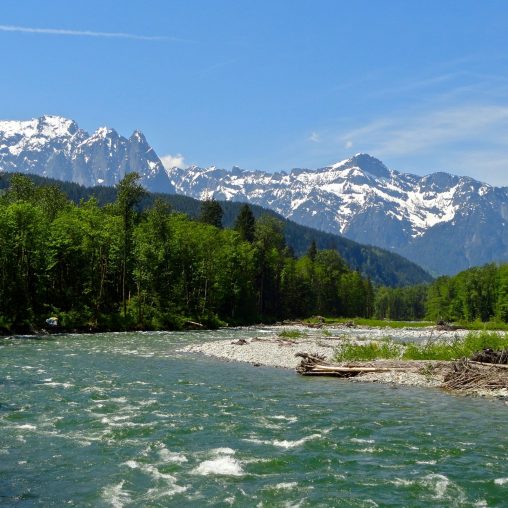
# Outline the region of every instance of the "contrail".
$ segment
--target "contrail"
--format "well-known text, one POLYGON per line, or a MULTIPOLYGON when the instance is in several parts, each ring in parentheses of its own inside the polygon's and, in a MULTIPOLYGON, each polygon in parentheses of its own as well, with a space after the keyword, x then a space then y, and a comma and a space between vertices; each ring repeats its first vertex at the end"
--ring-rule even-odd
POLYGON ((43 28, 26 27, 11 25, 0 25, 0 31, 9 32, 17 32, 39 34, 59 35, 92 37, 113 38, 122 38, 126 39, 159 41, 168 40, 185 42, 181 39, 164 36, 155 36, 139 35, 130 33, 116 32, 100 32, 85 30, 71 30, 65 29, 43 28))

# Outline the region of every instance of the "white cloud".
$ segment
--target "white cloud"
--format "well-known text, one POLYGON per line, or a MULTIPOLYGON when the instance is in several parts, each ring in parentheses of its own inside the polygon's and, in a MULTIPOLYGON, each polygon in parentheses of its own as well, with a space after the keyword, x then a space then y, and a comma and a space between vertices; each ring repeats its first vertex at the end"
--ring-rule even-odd
POLYGON ((183 168, 187 167, 187 165, 184 160, 184 156, 181 154, 171 155, 169 154, 161 157, 161 161, 165 168, 168 169, 175 167, 183 168))
POLYGON ((119 38, 141 40, 171 40, 176 41, 177 39, 164 36, 150 36, 119 32, 101 32, 85 30, 71 30, 65 29, 45 28, 27 27, 11 25, 0 25, 0 31, 7 32, 16 32, 38 34, 54 35, 77 36, 93 37, 112 38, 119 38))
POLYGON ((461 143, 467 144, 472 143, 477 145, 479 139, 486 140, 490 143, 505 143, 508 132, 508 107, 502 106, 480 105, 467 105, 435 111, 415 113, 408 112, 403 116, 388 118, 377 120, 360 128, 341 134, 340 138, 345 142, 351 141, 356 143, 360 142, 380 156, 404 156, 421 154, 445 145, 461 143))
POLYGON ((308 140, 312 142, 318 143, 322 140, 321 139, 320 135, 316 132, 312 132, 308 138, 308 140))
POLYGON ((349 130, 339 128, 320 131, 320 144, 315 146, 313 155, 332 160, 336 160, 355 147, 355 151, 368 153, 383 160, 388 166, 398 170, 426 174, 439 170, 465 175, 499 186, 508 186, 508 105, 503 104, 467 102, 453 105, 427 104, 425 109, 421 107, 409 109, 392 115, 373 118, 363 124, 352 125, 349 130))

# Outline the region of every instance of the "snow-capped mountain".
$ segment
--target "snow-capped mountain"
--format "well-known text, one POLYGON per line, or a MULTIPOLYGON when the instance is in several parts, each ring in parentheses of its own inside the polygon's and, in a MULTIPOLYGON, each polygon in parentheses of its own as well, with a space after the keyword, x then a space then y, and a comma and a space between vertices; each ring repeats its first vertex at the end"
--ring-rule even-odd
POLYGON ((179 193, 200 199, 212 196, 217 199, 251 202, 273 210, 298 223, 332 233, 339 233, 355 241, 393 250, 436 274, 449 273, 493 261, 508 261, 508 187, 496 188, 468 177, 460 177, 441 172, 422 177, 388 169, 382 162, 366 154, 358 154, 351 158, 320 169, 295 169, 289 172, 271 173, 245 170, 235 167, 230 171, 214 167, 164 168, 159 158, 140 131, 135 131, 130 138, 121 137, 114 129, 101 127, 91 135, 79 128, 75 121, 56 116, 45 116, 27 121, 0 121, 0 171, 18 171, 80 183, 85 186, 114 185, 130 170, 141 174, 143 186, 154 192, 179 193))
POLYGON ((161 192, 173 192, 161 162, 140 131, 135 131, 129 139, 125 138, 112 129, 101 127, 91 135, 83 130, 72 120, 57 116, 44 116, 39 118, 26 121, 0 121, 0 171, 13 171, 30 173, 62 180, 71 181, 87 186, 102 185, 113 185, 119 182, 126 172, 136 171, 140 174, 143 185, 150 190, 161 192))
POLYGON ((492 261, 508 260, 508 188, 496 188, 468 177, 460 177, 441 172, 422 177, 388 169, 382 162, 366 154, 358 154, 351 158, 317 170, 295 169, 290 172, 267 173, 259 171, 247 171, 236 167, 229 171, 214 167, 204 168, 197 167, 168 169, 168 176, 176 192, 201 199, 212 196, 217 199, 251 202, 271 209, 296 222, 328 232, 339 233, 353 240, 390 249, 418 263, 435 273, 454 273, 462 269, 492 261))

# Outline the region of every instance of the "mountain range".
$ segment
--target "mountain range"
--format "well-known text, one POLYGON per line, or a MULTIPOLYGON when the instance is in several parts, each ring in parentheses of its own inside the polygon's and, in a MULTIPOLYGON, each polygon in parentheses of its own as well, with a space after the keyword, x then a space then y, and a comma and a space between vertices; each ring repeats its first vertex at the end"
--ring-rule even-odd
POLYGON ((200 199, 208 197, 254 203, 273 210, 294 221, 323 231, 339 234, 361 243, 375 245, 395 252, 419 264, 434 274, 452 274, 475 265, 508 259, 508 187, 497 188, 470 178, 439 172, 423 177, 388 169, 381 161, 367 154, 358 154, 351 158, 323 168, 315 169, 295 169, 289 172, 276 172, 246 171, 236 167, 229 171, 212 167, 168 168, 168 176, 176 192, 200 199))
POLYGON ((140 131, 135 131, 130 138, 124 138, 113 129, 102 127, 91 135, 80 129, 74 121, 53 115, 27 121, 0 121, 0 170, 25 172, 78 183, 87 186, 116 184, 127 171, 137 171, 145 188, 154 192, 177 193, 200 199, 213 197, 218 200, 244 201, 270 209, 297 223, 327 232, 342 235, 352 240, 381 247, 406 257, 435 274, 451 274, 472 266, 494 261, 506 261, 508 257, 508 188, 491 186, 468 177, 459 177, 442 171, 422 177, 389 169, 379 160, 367 154, 359 154, 332 165, 316 169, 294 169, 289 172, 269 172, 245 170, 235 167, 230 171, 214 167, 164 168, 161 161, 140 131))
POLYGON ((113 129, 102 127, 98 129, 91 135, 79 128, 75 121, 61 117, 48 115, 27 121, 0 121, 0 170, 29 173, 61 180, 75 182, 85 186, 106 185, 116 185, 128 171, 137 171, 141 176, 142 184, 151 191, 166 192, 174 192, 166 175, 161 161, 142 133, 136 130, 129 138, 122 137, 113 129))
MULTIPOLYGON (((431 282, 432 277, 418 265, 397 254, 377 247, 363 245, 340 236, 316 230, 293 222, 268 209, 255 205, 250 206, 256 220, 263 215, 270 215, 282 223, 286 243, 298 257, 305 254, 314 240, 318 249, 332 249, 337 250, 350 268, 359 272, 377 285, 396 287, 413 285, 431 282)), ((94 198, 100 206, 114 203, 117 198, 117 188, 104 186, 87 187, 74 183, 28 174, 27 176, 38 186, 56 186, 72 201, 78 203, 94 198)), ((139 204, 140 211, 152 208, 156 200, 165 201, 174 212, 183 213, 193 219, 198 219, 201 212, 202 202, 193 198, 177 194, 168 194, 148 193, 139 204)), ((233 227, 243 205, 239 202, 220 201, 224 213, 222 221, 223 226, 227 228, 233 227)), ((0 196, 9 186, 12 173, 0 173, 0 196)))

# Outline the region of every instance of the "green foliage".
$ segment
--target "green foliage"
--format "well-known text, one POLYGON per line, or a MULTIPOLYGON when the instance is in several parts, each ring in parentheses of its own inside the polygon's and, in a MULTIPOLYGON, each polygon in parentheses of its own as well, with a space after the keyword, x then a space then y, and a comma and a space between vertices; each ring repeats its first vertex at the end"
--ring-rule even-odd
POLYGON ((251 209, 248 204, 243 204, 240 210, 234 224, 234 230, 238 232, 242 240, 251 243, 254 241, 255 233, 255 219, 251 209))
POLYGON ((508 264, 498 266, 494 264, 489 264, 482 267, 477 267, 461 272, 453 277, 440 277, 430 286, 428 292, 426 313, 428 318, 434 320, 459 321, 472 322, 478 320, 484 322, 495 320, 508 323, 508 264))
MULTIPOLYGON (((256 205, 249 205, 255 219, 267 214, 283 222, 284 234, 287 244, 297 256, 305 255, 312 241, 315 240, 317 249, 324 250, 336 250, 345 261, 349 267, 360 272, 364 276, 369 277, 374 284, 389 286, 405 286, 431 281, 432 277, 419 266, 396 254, 376 247, 362 245, 342 237, 313 229, 283 218, 275 212, 264 209, 256 205)), ((75 183, 61 181, 30 175, 29 179, 41 188, 51 185, 59 189, 74 203, 85 202, 94 197, 101 207, 116 202, 116 188, 99 186, 87 188, 75 183)), ((174 211, 183 213, 197 220, 200 214, 201 202, 192 198, 180 195, 148 194, 139 202, 139 208, 145 210, 152 207, 157 198, 170 204, 174 211)), ((225 227, 233 227, 243 204, 230 201, 224 201, 220 203, 224 213, 222 222, 225 227)), ((0 192, 8 187, 13 174, 0 175, 0 192)))
POLYGON ((400 358, 401 354, 401 346, 392 342, 384 341, 377 342, 377 341, 368 342, 364 344, 357 344, 347 341, 336 352, 335 360, 340 362, 347 361, 371 361, 377 359, 391 359, 400 358))
POLYGON ((215 227, 220 229, 224 226, 222 224, 223 212, 222 208, 219 202, 212 198, 204 200, 201 204, 200 214, 199 219, 202 223, 214 226, 215 227))
POLYGON ((399 344, 390 340, 381 342, 374 341, 363 344, 355 344, 351 342, 347 342, 338 349, 335 357, 336 361, 369 361, 379 359, 429 360, 436 360, 451 361, 470 356, 474 353, 486 348, 490 348, 496 350, 508 347, 508 334, 483 332, 479 333, 471 332, 463 339, 457 339, 450 341, 430 340, 423 344, 413 343, 399 344))
POLYGON ((424 318, 426 313, 426 303, 428 288, 425 284, 400 288, 380 287, 376 292, 374 300, 374 316, 379 319, 402 320, 420 320, 424 318))
POLYGON ((298 330, 291 330, 287 329, 289 330, 282 330, 278 335, 279 337, 287 339, 297 339, 305 336, 305 335, 302 331, 298 330))
POLYGON ((315 261, 317 253, 317 248, 315 240, 313 239, 307 252, 307 257, 313 262, 315 261))
MULTIPOLYGON (((435 323, 427 321, 401 321, 383 320, 368 318, 359 318, 355 317, 353 321, 354 324, 359 326, 383 328, 392 328, 396 329, 405 328, 419 328, 431 326, 435 323)), ((349 323, 353 320, 349 318, 340 318, 326 317, 323 322, 330 325, 337 324, 342 324, 349 323)), ((305 319, 304 322, 311 324, 315 324, 321 321, 315 317, 310 317, 312 318, 305 319)))
POLYGON ((477 333, 472 332, 467 335, 465 339, 457 339, 450 342, 438 341, 429 341, 423 345, 417 344, 407 344, 403 356, 404 359, 413 360, 456 360, 465 357, 469 357, 474 353, 486 348, 490 348, 496 350, 508 347, 508 334, 502 334, 485 332, 477 333))
POLYGON ((253 224, 251 220, 244 221, 250 228, 238 227, 239 231, 227 230, 174 213, 165 200, 155 200, 149 208, 142 208, 141 203, 146 197, 136 173, 129 173, 118 185, 111 202, 100 207, 101 197, 72 203, 55 187, 38 187, 25 177, 11 177, 13 184, 0 198, 0 327, 18 329, 42 328, 48 315, 57 315, 62 327, 81 329, 170 329, 183 327, 192 320, 209 327, 306 316, 323 311, 333 314, 348 313, 342 294, 348 291, 355 295, 355 309, 369 309, 365 290, 370 284, 357 273, 352 274, 336 251, 319 250, 313 262, 307 256, 297 260, 286 246, 283 223, 272 216, 262 216, 253 224))

